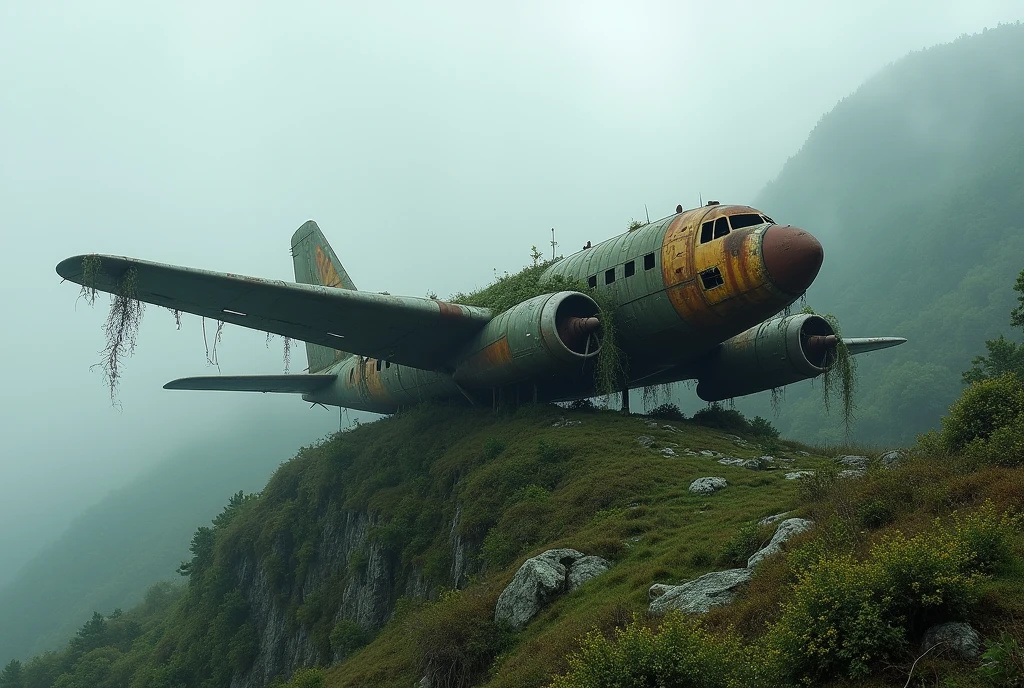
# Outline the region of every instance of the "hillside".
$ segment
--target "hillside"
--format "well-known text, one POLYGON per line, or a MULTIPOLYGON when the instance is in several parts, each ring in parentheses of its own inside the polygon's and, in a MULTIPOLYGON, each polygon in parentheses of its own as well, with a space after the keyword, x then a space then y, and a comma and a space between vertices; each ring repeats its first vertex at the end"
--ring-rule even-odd
MULTIPOLYGON (((24 665, 24 688, 51 686, 266 686, 296 674, 292 686, 410 686, 428 673, 441 685, 543 686, 574 665, 571 657, 588 631, 622 629, 649 644, 661 617, 646 615, 652 584, 679 584, 709 572, 739 567, 771 537, 776 525, 758 526, 761 518, 784 512, 819 523, 786 557, 767 558, 733 604, 713 610, 703 627, 670 614, 664 627, 713 653, 725 647, 734 661, 763 677, 749 684, 709 678, 705 685, 785 685, 773 656, 804 657, 801 644, 785 645, 802 597, 820 567, 848 562, 850 580, 828 595, 858 594, 859 567, 891 576, 908 611, 888 621, 885 647, 864 650, 866 667, 886 685, 902 685, 922 633, 932 621, 968 619, 990 640, 1006 629, 1018 635, 1024 579, 1020 518, 999 515, 1024 501, 1022 469, 940 457, 940 443, 891 467, 871 458, 863 478, 840 476, 832 459, 751 430, 766 430, 728 411, 705 412, 699 422, 657 420, 607 411, 571 412, 547 405, 504 414, 427 406, 339 434, 283 463, 260 495, 233 499, 212 524, 193 535, 188 588, 180 598, 156 588, 146 606, 115 617, 94 616, 63 653, 37 657, 24 665), (526 558, 555 547, 607 558, 611 570, 549 602, 519 631, 494 620, 496 600, 526 558), (720 463, 720 457, 754 458, 765 446, 777 460, 756 468, 720 463), (711 495, 687 490, 693 479, 721 475, 729 484, 711 495), (789 470, 817 470, 816 476, 787 480, 789 470), (334 665, 327 671, 302 668, 334 665)), ((924 662, 927 671, 972 675, 973 667, 946 656, 924 662)), ((825 680, 847 670, 840 656, 815 685, 851 685, 825 680)), ((1014 380, 1014 394, 1024 415, 1024 389, 1014 380)), ((589 651, 602 653, 600 637, 593 635, 589 651)), ((855 614, 852 622, 854 637, 865 637, 855 614)))
POLYGON ((259 490, 280 463, 294 453, 294 448, 317 437, 324 427, 324 416, 310 414, 306 419, 280 427, 278 419, 257 419, 220 436, 194 439, 124 487, 112 492, 77 518, 63 535, 27 564, 13 581, 0 589, 0 663, 61 646, 97 610, 108 614, 116 608, 126 609, 140 602, 146 589, 158 580, 179 578, 174 571, 188 555, 188 544, 196 524, 210 520, 233 492, 259 490))
MULTIPOLYGON (((909 338, 902 347, 859 358, 860 380, 855 438, 878 444, 904 444, 931 426, 960 392, 959 376, 984 343, 1007 326, 1013 278, 1024 264, 1024 65, 1024 26, 1016 23, 911 54, 881 71, 822 118, 803 145, 755 201, 777 219, 808 229, 822 241, 826 260, 807 300, 817 311, 835 313, 848 336, 897 335, 909 338)), ((842 440, 841 423, 822 412, 819 389, 803 383, 788 388, 782 414, 775 420, 786 436, 816 442, 842 440)), ((771 414, 767 393, 737 402, 746 413, 771 414)))

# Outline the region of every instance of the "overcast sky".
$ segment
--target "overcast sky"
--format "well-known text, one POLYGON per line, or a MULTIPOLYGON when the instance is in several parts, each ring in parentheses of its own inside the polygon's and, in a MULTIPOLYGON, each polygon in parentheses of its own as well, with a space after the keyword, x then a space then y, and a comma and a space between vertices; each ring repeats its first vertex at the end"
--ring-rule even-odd
MULTIPOLYGON (((0 400, 0 549, 10 569, 33 548, 19 535, 31 530, 41 547, 77 513, 193 435, 243 431, 257 409, 275 409, 284 425, 299 414, 322 413, 324 433, 337 426, 337 416, 286 396, 168 392, 159 387, 174 376, 208 374, 199 320, 187 316, 179 333, 169 312, 150 307, 120 391, 122 411, 112 409, 99 372, 89 371, 103 346, 104 297, 93 310, 78 302, 75 285, 62 284, 52 268, 63 257, 86 252, 114 253, 204 268, 291 280, 290 233, 309 217, 317 220, 360 289, 422 296, 432 290, 443 296, 487 283, 495 270, 515 270, 528 262, 531 244, 549 252, 552 226, 563 252, 617 234, 648 205, 652 219, 707 198, 747 203, 796 151, 818 119, 874 72, 906 53, 1024 16, 1019 0, 890 2, 566 2, 454 3, 58 2, 0 1, 0 229, 3 233, 0 355, 6 366, 0 400)), ((283 368, 279 340, 266 349, 262 334, 228 327, 219 352, 223 373, 275 373, 283 368)), ((306 365, 298 348, 295 369, 306 365)))

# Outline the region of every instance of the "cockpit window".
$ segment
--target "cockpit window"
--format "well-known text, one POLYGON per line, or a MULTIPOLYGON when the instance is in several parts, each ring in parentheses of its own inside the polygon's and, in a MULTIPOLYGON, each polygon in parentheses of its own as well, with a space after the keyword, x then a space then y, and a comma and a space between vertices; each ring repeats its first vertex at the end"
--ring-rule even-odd
POLYGON ((711 241, 712 237, 714 223, 713 221, 709 221, 702 224, 700 242, 701 244, 711 241))
POLYGON ((761 216, 757 214, 739 214, 728 217, 732 228, 734 230, 757 225, 762 224, 761 216))
POLYGON ((714 230, 714 238, 716 239, 725 236, 729 233, 729 225, 727 219, 724 217, 720 217, 715 221, 714 230))
POLYGON ((770 224, 776 224, 775 221, 766 215, 763 215, 763 217, 764 221, 770 224))

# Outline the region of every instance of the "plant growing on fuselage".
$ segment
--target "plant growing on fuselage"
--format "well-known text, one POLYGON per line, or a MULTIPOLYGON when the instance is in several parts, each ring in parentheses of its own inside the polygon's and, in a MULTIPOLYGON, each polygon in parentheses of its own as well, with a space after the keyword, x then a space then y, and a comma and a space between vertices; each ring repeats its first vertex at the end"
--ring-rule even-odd
POLYGON ((822 377, 823 403, 826 413, 830 413, 832 401, 838 400, 840 404, 845 433, 849 436, 854 415, 855 405, 853 397, 856 385, 856 362, 842 338, 840 326, 837 318, 832 313, 818 314, 809 306, 804 305, 802 313, 818 315, 826 320, 832 329, 837 339, 836 346, 830 355, 826 369, 822 377))

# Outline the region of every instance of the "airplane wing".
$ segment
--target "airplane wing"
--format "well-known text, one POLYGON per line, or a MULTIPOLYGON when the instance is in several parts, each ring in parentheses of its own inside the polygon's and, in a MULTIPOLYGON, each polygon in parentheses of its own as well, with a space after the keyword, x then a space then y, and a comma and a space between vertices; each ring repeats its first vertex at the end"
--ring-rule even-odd
POLYGON ((176 379, 163 385, 165 389, 215 391, 236 391, 290 393, 311 393, 329 385, 336 379, 338 375, 330 374, 323 375, 289 374, 287 375, 247 375, 237 376, 225 375, 192 377, 176 379))
MULTIPOLYGON (((169 265, 118 256, 96 255, 87 258, 99 260, 98 273, 89 287, 116 294, 121 277, 132 267, 137 271, 137 290, 133 297, 141 301, 340 350, 424 369, 443 370, 453 351, 492 319, 491 310, 424 298, 392 296, 354 290, 284 282, 169 265)), ((82 285, 86 255, 67 258, 55 267, 59 276, 82 285)))
POLYGON ((907 340, 901 337, 875 337, 873 338, 844 338, 843 341, 846 345, 851 355, 855 355, 865 353, 895 346, 905 343, 907 340))

